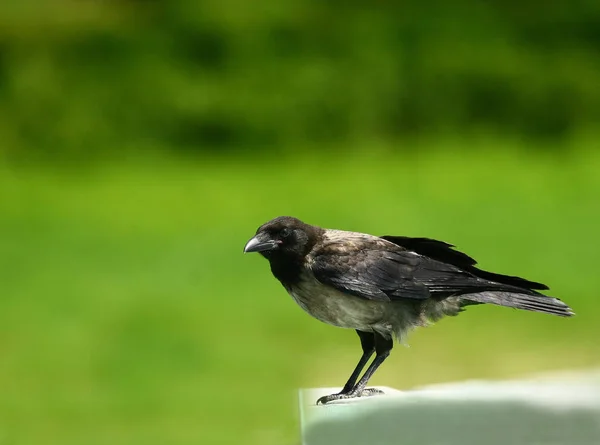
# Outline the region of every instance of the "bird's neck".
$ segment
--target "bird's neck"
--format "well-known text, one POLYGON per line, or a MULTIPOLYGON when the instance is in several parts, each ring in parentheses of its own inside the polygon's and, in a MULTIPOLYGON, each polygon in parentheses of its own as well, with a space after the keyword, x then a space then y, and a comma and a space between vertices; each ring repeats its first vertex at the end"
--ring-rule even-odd
POLYGON ((279 256, 275 256, 269 259, 271 270, 274 276, 284 285, 292 285, 299 281, 304 266, 301 259, 283 255, 279 256))

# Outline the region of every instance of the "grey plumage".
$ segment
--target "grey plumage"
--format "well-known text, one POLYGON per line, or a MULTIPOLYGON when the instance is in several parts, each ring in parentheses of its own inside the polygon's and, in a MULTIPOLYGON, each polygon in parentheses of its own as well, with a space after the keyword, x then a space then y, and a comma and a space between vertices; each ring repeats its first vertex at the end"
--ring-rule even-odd
POLYGON ((261 226, 254 237, 246 244, 245 251, 257 251, 269 260, 272 272, 298 304, 308 313, 321 321, 339 327, 355 329, 361 338, 363 357, 341 393, 323 398, 322 403, 342 398, 370 395, 364 393, 367 380, 388 355, 394 338, 404 343, 408 331, 419 326, 424 326, 445 316, 455 316, 467 306, 486 303, 568 317, 574 314, 570 308, 558 299, 541 294, 539 290, 547 289, 546 285, 516 277, 479 270, 473 258, 454 249, 452 245, 432 239, 391 236, 379 237, 362 233, 320 228, 291 217, 279 217, 261 226), (376 358, 361 380, 355 384, 359 372, 373 352, 377 353, 376 358))
MULTIPOLYGON (((486 303, 564 316, 572 315, 570 308, 558 299, 541 295, 535 290, 490 281, 473 275, 455 266, 437 261, 408 250, 375 236, 360 233, 335 230, 326 230, 318 244, 306 255, 304 266, 309 272, 301 283, 312 280, 311 292, 321 294, 322 301, 316 303, 306 311, 321 320, 337 326, 365 330, 371 329, 386 337, 393 335, 404 342, 406 333, 415 327, 424 326, 441 318, 445 315, 456 315, 466 305, 486 303), (343 319, 347 323, 326 321, 343 319), (358 300, 349 297, 358 295, 358 300), (332 286, 327 289, 323 284, 332 286)), ((289 286, 288 292, 294 294, 294 286, 289 286)))

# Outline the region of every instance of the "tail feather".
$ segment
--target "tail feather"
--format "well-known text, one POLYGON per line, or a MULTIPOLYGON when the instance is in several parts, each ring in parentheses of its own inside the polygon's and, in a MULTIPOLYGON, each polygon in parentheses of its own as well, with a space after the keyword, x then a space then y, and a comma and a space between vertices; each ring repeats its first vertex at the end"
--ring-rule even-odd
POLYGON ((514 308, 550 314, 559 316, 568 317, 575 315, 571 308, 560 300, 556 298, 543 295, 537 295, 498 291, 486 291, 484 292, 469 294, 465 294, 460 297, 464 306, 472 304, 480 304, 485 303, 514 308))
POLYGON ((476 276, 484 279, 490 281, 531 290, 548 290, 549 288, 545 284, 525 279, 520 277, 501 274, 494 273, 482 270, 475 267, 471 267, 465 270, 470 272, 476 276))

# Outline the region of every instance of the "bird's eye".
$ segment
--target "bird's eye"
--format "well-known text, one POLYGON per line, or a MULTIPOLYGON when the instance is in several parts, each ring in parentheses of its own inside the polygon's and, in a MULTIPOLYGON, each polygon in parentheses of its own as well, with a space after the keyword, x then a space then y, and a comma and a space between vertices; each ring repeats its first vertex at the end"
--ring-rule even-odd
POLYGON ((292 232, 291 229, 287 228, 283 228, 280 232, 280 236, 283 238, 285 238, 291 235, 292 232))

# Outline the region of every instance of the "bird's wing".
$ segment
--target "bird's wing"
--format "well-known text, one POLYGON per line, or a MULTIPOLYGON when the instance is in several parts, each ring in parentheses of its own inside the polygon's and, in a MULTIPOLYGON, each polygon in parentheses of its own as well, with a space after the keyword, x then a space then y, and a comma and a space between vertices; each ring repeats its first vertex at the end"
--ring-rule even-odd
POLYGON ((464 253, 454 249, 455 246, 441 241, 428 238, 417 238, 402 236, 384 236, 380 237, 401 247, 432 259, 453 265, 483 279, 500 283, 519 287, 531 290, 537 289, 542 291, 549 288, 544 284, 519 277, 493 273, 482 270, 476 267, 477 262, 471 257, 464 253))
POLYGON ((392 255, 376 250, 364 250, 347 254, 319 254, 314 257, 310 267, 317 280, 345 292, 368 299, 374 300, 389 301, 395 293, 402 291, 403 296, 416 299, 424 299, 430 296, 428 289, 422 284, 413 280, 415 266, 409 257, 392 255))
POLYGON ((503 286, 480 278, 453 265, 444 263, 413 252, 401 249, 386 242, 367 242, 362 245, 358 244, 346 245, 342 244, 325 246, 310 256, 309 266, 317 280, 344 292, 364 298, 373 300, 388 301, 403 298, 424 299, 436 296, 441 297, 490 290, 501 290, 503 286))
POLYGON ((420 237, 394 236, 385 235, 380 237, 397 245, 426 256, 433 259, 454 265, 458 267, 463 267, 473 266, 477 264, 476 260, 466 254, 455 249, 454 245, 441 241, 433 239, 420 237))

